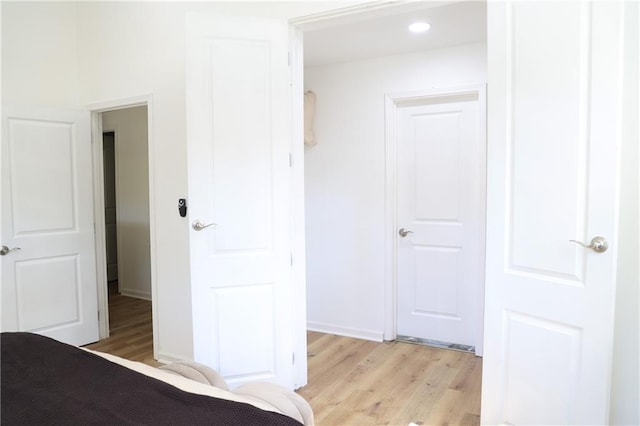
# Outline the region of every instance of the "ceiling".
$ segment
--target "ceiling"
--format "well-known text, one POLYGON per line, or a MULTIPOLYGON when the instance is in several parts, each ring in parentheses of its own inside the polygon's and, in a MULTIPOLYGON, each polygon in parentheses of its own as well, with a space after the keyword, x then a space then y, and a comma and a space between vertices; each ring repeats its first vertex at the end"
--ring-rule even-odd
POLYGON ((468 43, 486 41, 486 3, 482 1, 459 2, 455 3, 422 1, 407 3, 369 13, 349 16, 304 26, 304 66, 314 66, 408 53, 468 43), (431 29, 424 33, 415 34, 408 31, 408 26, 415 21, 424 21, 431 24, 431 29))

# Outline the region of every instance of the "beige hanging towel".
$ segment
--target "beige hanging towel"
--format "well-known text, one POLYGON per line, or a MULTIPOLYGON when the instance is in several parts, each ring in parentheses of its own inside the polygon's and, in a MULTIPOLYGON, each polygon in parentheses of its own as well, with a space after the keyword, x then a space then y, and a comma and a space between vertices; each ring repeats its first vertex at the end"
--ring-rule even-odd
POLYGON ((309 91, 304 94, 304 141, 305 145, 310 146, 314 146, 317 142, 313 131, 315 111, 316 99, 316 95, 313 91, 309 91))

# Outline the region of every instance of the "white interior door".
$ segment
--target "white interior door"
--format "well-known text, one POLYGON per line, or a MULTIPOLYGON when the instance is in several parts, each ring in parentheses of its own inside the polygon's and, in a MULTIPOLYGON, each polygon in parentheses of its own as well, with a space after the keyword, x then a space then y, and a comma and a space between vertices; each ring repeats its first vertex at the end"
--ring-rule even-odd
POLYGON ((215 224, 201 230, 191 229, 190 238, 195 359, 216 368, 233 387, 246 381, 269 380, 293 388, 294 358, 298 359, 296 366, 306 368, 306 353, 293 354, 293 304, 306 302, 292 299, 291 264, 290 155, 291 139, 290 115, 291 107, 288 59, 288 27, 286 22, 266 19, 193 14, 187 17, 187 106, 190 226, 199 220, 204 225, 215 224))
POLYGON ((92 148, 88 112, 58 109, 8 108, 3 106, 2 127, 2 235, 0 244, 14 250, 2 256, 2 331, 33 331, 76 346, 98 341, 98 317, 93 214, 92 148))
POLYGON ((478 313, 482 305, 478 295, 482 280, 482 265, 484 261, 484 145, 484 123, 481 124, 478 92, 429 97, 397 108, 397 233, 397 333, 399 337, 409 337, 468 346, 476 346, 478 313))
POLYGON ((482 424, 607 424, 613 329, 616 252, 617 153, 620 139, 622 2, 488 2, 489 119, 486 296, 482 405, 482 424), (589 243, 597 235, 607 239, 610 247, 603 253, 571 243, 571 239, 589 243))

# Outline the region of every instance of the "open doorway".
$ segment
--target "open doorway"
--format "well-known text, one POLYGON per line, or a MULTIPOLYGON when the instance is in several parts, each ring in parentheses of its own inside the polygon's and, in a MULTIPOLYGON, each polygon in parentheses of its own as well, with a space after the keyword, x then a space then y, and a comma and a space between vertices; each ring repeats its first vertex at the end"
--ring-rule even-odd
POLYGON ((150 243, 148 158, 147 106, 138 106, 102 113, 105 217, 107 264, 107 280, 111 290, 129 297, 151 300, 150 243))
MULTIPOLYGON (((455 194, 461 173, 474 174, 464 181, 484 184, 484 178, 457 160, 479 150, 481 138, 479 106, 486 81, 486 5, 482 2, 471 3, 404 5, 335 19, 301 25, 304 42, 304 93, 315 93, 314 145, 305 146, 305 217, 309 358, 309 384, 300 392, 312 401, 319 423, 365 423, 369 419, 354 413, 366 413, 378 423, 401 424, 411 422, 462 424, 479 422, 482 360, 472 354, 398 342, 372 343, 395 340, 402 333, 398 326, 399 297, 398 248, 413 250, 410 240, 419 245, 420 257, 411 252, 404 263, 406 276, 422 270, 424 276, 446 278, 457 286, 461 272, 459 242, 443 241, 444 237, 455 240, 465 218, 456 212, 469 206, 455 194), (397 153, 403 140, 396 137, 404 111, 408 129, 420 122, 418 135, 438 133, 437 142, 422 145, 422 151, 397 153), (405 222, 400 221, 399 186, 404 171, 432 171, 404 178, 414 186, 409 195, 425 195, 419 188, 437 190, 406 207, 405 222), (387 398, 396 393, 385 386, 385 394, 374 397, 349 391, 369 385, 360 377, 382 377, 389 376, 383 383, 400 383, 396 394, 402 394, 402 404, 387 398), (477 132, 463 144, 457 143, 459 114, 452 109, 466 110, 464 133, 477 132), (355 361, 340 363, 333 370, 319 369, 317 359, 339 357, 355 361), (322 386, 324 376, 349 377, 349 383, 339 383, 328 393, 322 386), (412 34, 407 31, 409 25, 422 20, 432 25, 431 33, 412 34), (323 403, 340 399, 357 401, 354 406, 340 405, 345 411, 324 409, 323 403), (440 239, 434 243, 419 233, 426 227, 431 238, 435 227, 440 239), (389 414, 377 407, 414 407, 389 414), (449 197, 436 205, 429 204, 444 195, 449 197), (339 355, 328 352, 335 347, 342 351, 339 355), (456 235, 442 235, 443 227, 456 235), (395 362, 393 352, 403 353, 395 362), (435 260, 438 270, 427 264, 435 260), (456 389, 455 397, 446 389, 456 389)), ((454 349, 473 349, 482 338, 482 297, 475 287, 464 295, 471 312, 464 326, 470 340, 428 335, 424 340, 461 344, 454 349)), ((451 286, 438 294, 421 297, 422 309, 434 317, 457 320, 450 311, 458 308, 460 290, 451 286)), ((467 264, 484 265, 483 252, 465 247, 472 255, 467 264)), ((473 222, 484 223, 484 210, 477 209, 473 222)), ((474 271, 475 284, 483 285, 483 271, 474 271)), ((416 292, 410 288, 407 299, 416 306, 416 292)))
POLYGON ((100 323, 102 340, 93 348, 98 350, 101 344, 115 345, 119 339, 126 338, 128 343, 121 349, 129 352, 116 355, 149 363, 154 363, 154 347, 152 302, 153 298, 152 253, 152 221, 150 197, 150 167, 149 118, 148 103, 130 105, 114 106, 94 113, 94 140, 101 142, 95 146, 94 158, 96 171, 95 179, 96 195, 96 247, 100 271, 98 291, 100 297, 100 323))
MULTIPOLYGON (((460 173, 467 172, 469 185, 482 185, 482 191, 473 192, 475 217, 471 218, 474 224, 484 223, 484 170, 481 164, 467 166, 468 149, 456 149, 458 114, 450 110, 455 106, 446 95, 440 111, 418 114, 421 125, 450 123, 453 133, 429 148, 442 151, 443 158, 432 163, 444 168, 439 176, 422 173, 415 176, 434 179, 430 194, 419 193, 419 219, 408 222, 399 220, 397 195, 400 183, 396 172, 408 168, 397 163, 396 149, 390 142, 399 130, 388 125, 393 121, 384 114, 396 98, 403 99, 401 108, 393 108, 392 113, 417 107, 420 101, 431 103, 438 96, 466 88, 477 97, 486 82, 486 5, 483 1, 444 4, 429 3, 405 5, 301 25, 304 41, 304 90, 315 93, 316 112, 314 126, 316 145, 305 147, 305 183, 308 316, 309 329, 378 341, 396 339, 397 327, 398 252, 400 242, 423 238, 416 230, 422 224, 452 230, 465 227, 460 212, 467 213, 466 202, 469 197, 461 193, 458 174, 447 177, 445 164, 459 166, 460 173), (407 28, 414 22, 430 23, 432 29, 423 33, 411 33, 407 28), (397 236, 402 227, 416 232, 403 240, 397 236), (450 210, 443 216, 443 193, 448 196, 450 210)), ((478 347, 482 339, 482 329, 472 325, 482 323, 482 296, 484 254, 474 246, 463 250, 460 241, 420 246, 421 259, 434 263, 432 271, 439 267, 438 273, 421 274, 448 278, 447 289, 422 298, 431 302, 440 296, 441 302, 425 304, 419 309, 435 317, 457 318, 459 312, 469 317, 467 329, 472 336, 461 341, 438 334, 412 336, 478 347), (460 258, 473 253, 473 288, 461 288, 471 281, 461 273, 460 258), (460 295, 468 295, 471 303, 459 304, 460 295), (447 257, 448 268, 443 268, 443 252, 447 257)), ((476 144, 471 148, 483 152, 479 145, 485 143, 483 119, 475 112, 476 144)), ((479 224, 467 239, 482 247, 482 230, 479 224)))

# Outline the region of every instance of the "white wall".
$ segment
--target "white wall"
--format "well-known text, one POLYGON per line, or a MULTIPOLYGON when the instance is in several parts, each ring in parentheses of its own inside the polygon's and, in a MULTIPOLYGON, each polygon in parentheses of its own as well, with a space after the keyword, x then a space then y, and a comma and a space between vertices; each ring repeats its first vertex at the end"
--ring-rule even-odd
POLYGON ((77 46, 76 6, 72 3, 49 3, 7 2, 3 1, 1 5, 2 11, 1 29, 2 33, 2 104, 23 104, 77 108, 80 106, 77 46))
POLYGON ((155 166, 154 195, 156 247, 155 275, 157 279, 156 302, 158 354, 163 359, 191 359, 193 355, 189 258, 189 221, 177 214, 177 200, 187 195, 186 127, 185 122, 185 12, 196 11, 267 16, 287 19, 351 5, 358 2, 198 2, 43 2, 35 3, 2 1, 0 5, 2 9, 2 77, 3 101, 39 105, 85 107, 90 104, 145 95, 152 95, 152 161, 155 166))
POLYGON ((639 204, 640 192, 640 149, 639 145, 640 135, 639 127, 640 115, 639 109, 640 83, 640 53, 638 24, 640 20, 640 8, 636 2, 628 2, 626 6, 628 13, 625 24, 626 38, 630 48, 625 58, 624 98, 623 134, 621 154, 619 236, 615 323, 611 402, 611 425, 640 425, 640 245, 640 208, 639 204))
POLYGON ((316 134, 318 145, 305 149, 305 170, 308 327, 312 329, 377 340, 381 340, 384 328, 384 260, 385 182, 384 95, 421 89, 452 87, 486 82, 486 44, 480 43, 405 55, 305 68, 305 89, 317 93, 316 134))
POLYGON ((147 106, 135 107, 106 112, 102 114, 103 131, 115 131, 116 197, 116 214, 118 245, 118 287, 121 294, 128 296, 151 300, 150 240, 148 142, 147 106))

